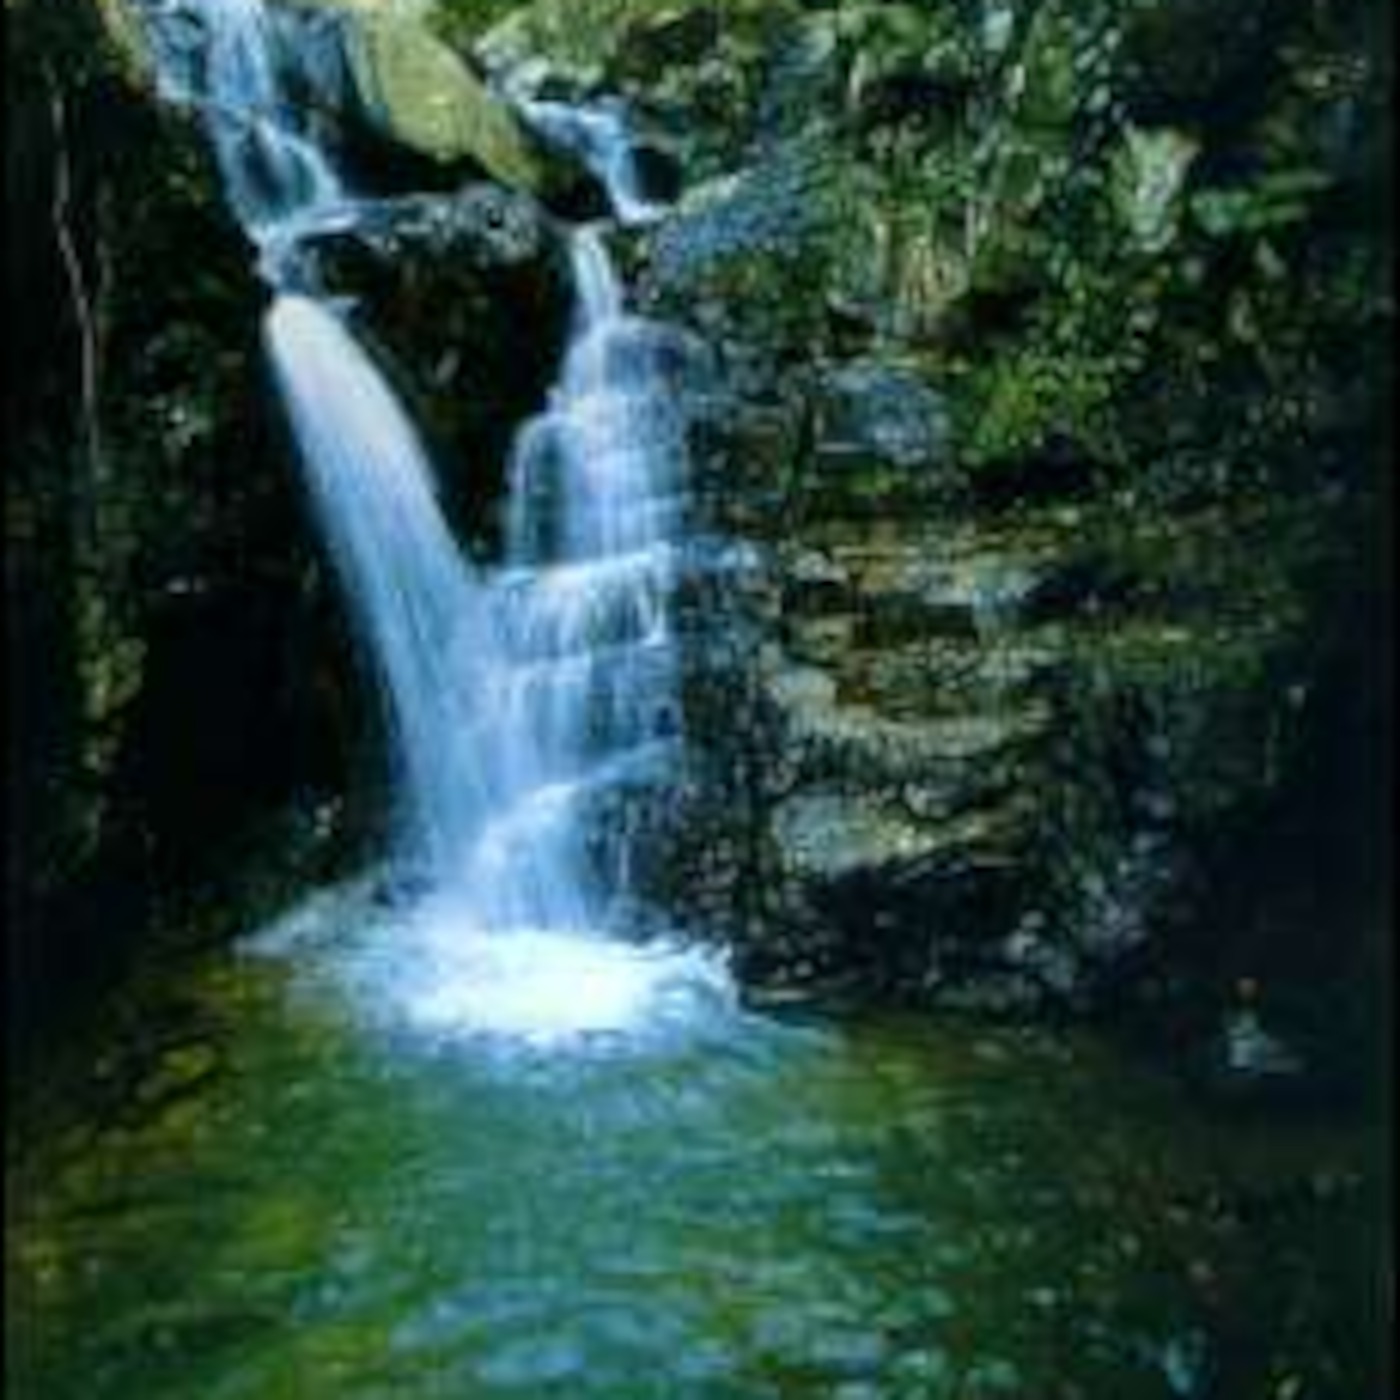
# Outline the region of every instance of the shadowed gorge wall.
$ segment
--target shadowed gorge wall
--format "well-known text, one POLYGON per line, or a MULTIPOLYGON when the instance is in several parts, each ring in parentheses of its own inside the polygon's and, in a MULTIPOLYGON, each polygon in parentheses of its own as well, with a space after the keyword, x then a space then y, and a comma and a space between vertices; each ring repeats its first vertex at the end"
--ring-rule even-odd
POLYGON ((7 485, 9 772, 12 1025, 21 1031, 125 961, 156 893, 172 894, 222 862, 219 854, 296 793, 334 794, 345 780, 355 723, 338 697, 346 658, 333 624, 306 587, 312 555, 266 401, 256 339, 261 298, 197 130, 158 111, 139 89, 87 5, 7 7, 10 132, 6 176, 15 229, 5 248, 13 365, 7 485))

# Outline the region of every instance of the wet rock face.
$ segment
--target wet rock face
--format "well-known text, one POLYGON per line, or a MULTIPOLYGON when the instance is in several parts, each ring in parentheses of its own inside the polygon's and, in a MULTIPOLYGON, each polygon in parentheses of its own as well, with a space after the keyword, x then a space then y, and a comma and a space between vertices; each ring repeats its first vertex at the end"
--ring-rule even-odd
POLYGON ((67 1002, 89 996, 132 955, 153 891, 176 897, 221 862, 246 830, 303 795, 335 792, 352 764, 359 724, 347 657, 314 585, 315 552, 266 396, 257 331, 263 299, 246 245, 224 211, 217 175, 197 127, 158 111, 85 7, 26 4, 7 11, 18 127, 7 147, 7 173, 17 194, 15 239, 5 251, 18 388, 8 424, 14 467, 7 480, 7 693, 11 715, 8 808, 16 841, 8 886, 15 1015, 27 1031, 67 1002), (66 265, 53 219, 60 187, 63 227, 75 261, 66 265))
POLYGON ((825 374, 819 382, 817 440, 835 454, 865 455, 903 467, 934 466, 947 457, 950 444, 946 405, 921 374, 876 361, 850 361, 825 374))
POLYGON ((477 184, 450 196, 409 196, 366 205, 350 230, 311 237, 302 244, 324 272, 338 240, 357 243, 373 250, 381 259, 410 261, 414 252, 429 260, 460 257, 471 270, 486 273, 526 267, 544 268, 559 249, 557 237, 541 207, 527 196, 492 184, 477 184))
POLYGON ((459 524, 473 536, 489 535, 501 492, 506 453, 517 425, 540 407, 556 368, 572 297, 566 250, 556 225, 528 195, 481 183, 451 195, 402 197, 369 206, 350 228, 311 235, 299 244, 300 275, 314 280, 327 293, 348 298, 360 327, 390 359, 398 386, 415 405, 438 452, 449 504, 459 524))
MULTIPOLYGON (((1191 23, 1197 7, 1162 3, 1123 27, 1110 6, 1010 8, 979 26, 910 6, 808 7, 783 31, 720 35, 737 102, 707 107, 708 56, 654 61, 650 82, 691 124, 687 189, 639 255, 641 304, 698 330, 713 345, 722 375, 694 405, 693 470, 700 513, 757 560, 715 612, 737 623, 740 645, 705 644, 710 678, 691 692, 687 727, 706 754, 723 812, 707 849, 731 852, 731 923, 741 970, 761 983, 849 982, 886 994, 1007 1012, 1092 1004, 1132 987, 1264 961, 1306 979, 1325 962, 1299 910, 1352 882, 1329 874, 1322 835, 1284 879, 1241 833, 1251 812, 1290 810, 1320 761, 1288 694, 1334 689, 1328 657, 1370 647, 1339 601, 1350 588, 1371 596, 1378 556, 1363 543, 1376 462, 1340 481, 1325 464, 1375 411, 1377 383, 1358 398, 1348 356, 1268 355, 1263 346, 1306 345, 1325 324, 1380 325, 1378 242, 1357 229, 1351 274, 1309 251, 1337 215, 1305 191, 1380 178, 1356 147, 1341 158, 1334 135, 1377 82, 1340 55, 1346 25, 1295 34, 1300 50, 1244 101, 1218 113, 1154 47, 1191 23), (1269 951, 1244 925, 1290 928, 1269 951), (902 99, 942 84, 932 112, 902 99), (1176 107, 1154 109, 1145 93, 1172 88, 1176 107), (1248 304, 1272 329, 1237 319, 1248 304), (1212 363, 1208 390, 1190 365, 1212 363)), ((1234 49, 1195 74, 1209 87, 1252 43, 1245 24, 1234 49)), ((553 60, 545 4, 533 9, 535 42, 553 60)), ((1323 974, 1335 979, 1360 947, 1356 933, 1323 974)), ((589 52, 611 73, 613 40, 598 33, 589 52)), ((725 886, 712 861, 694 885, 725 886)))
POLYGON ((748 394, 761 381, 774 389, 785 368, 817 359, 839 335, 832 302, 852 260, 863 252, 860 223, 851 217, 861 195, 859 175, 814 142, 782 146, 761 162, 691 187, 656 234, 640 278, 639 297, 660 314, 689 325, 717 345, 731 361, 744 360, 748 394))

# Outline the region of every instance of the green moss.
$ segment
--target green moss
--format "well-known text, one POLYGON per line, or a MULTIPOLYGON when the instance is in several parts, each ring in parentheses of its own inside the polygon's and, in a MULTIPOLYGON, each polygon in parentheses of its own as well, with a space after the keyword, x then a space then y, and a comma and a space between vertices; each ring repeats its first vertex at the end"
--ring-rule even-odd
POLYGON ((962 420, 962 458, 974 467, 1034 457, 1058 440, 1068 440, 1096 458, 1114 457, 1118 446, 1115 421, 1122 368, 1117 360, 1082 352, 1067 356, 1048 348, 1034 345, 1013 351, 978 373, 971 391, 958 399, 962 420))
POLYGON ((371 117, 392 139, 423 155, 448 164, 467 158, 507 185, 538 192, 545 184, 547 170, 538 152, 507 106, 497 99, 452 50, 415 22, 384 15, 368 15, 352 26, 348 50, 358 92, 371 117))
POLYGON ((736 41, 790 18, 796 10, 790 0, 687 0, 663 6, 652 0, 537 0, 532 4, 517 9, 506 20, 516 45, 571 68, 592 68, 605 72, 617 62, 630 35, 690 11, 704 10, 716 13, 723 33, 736 41))

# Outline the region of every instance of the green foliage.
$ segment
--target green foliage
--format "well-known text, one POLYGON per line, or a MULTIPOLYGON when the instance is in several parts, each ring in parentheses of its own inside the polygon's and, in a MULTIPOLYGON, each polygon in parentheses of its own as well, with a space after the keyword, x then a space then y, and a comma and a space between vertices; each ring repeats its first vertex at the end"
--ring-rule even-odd
POLYGON ((1110 456, 1117 445, 1113 409, 1121 369, 1111 357, 1083 354, 1064 356, 1034 344, 998 358, 976 377, 962 409, 963 459, 973 467, 1036 456, 1055 440, 1069 440, 1081 445, 1095 456, 1110 456))
POLYGON ((520 8, 519 0, 436 0, 429 17, 430 24, 443 39, 459 48, 467 48, 481 35, 494 24, 520 8))
POLYGON ((1308 217, 1316 195, 1327 189, 1333 181, 1324 171, 1302 168, 1267 172, 1251 183, 1243 187, 1202 189, 1190 201, 1191 214, 1203 232, 1215 239, 1237 235, 1258 235, 1273 229, 1300 223, 1308 217))
MULTIPOLYGON (((1244 480, 1236 464, 1248 460, 1254 473, 1282 468, 1356 390, 1345 326, 1377 325, 1385 317, 1380 230, 1338 228, 1344 173, 1330 164, 1381 76, 1322 32, 1306 41, 1298 15, 1285 65, 1257 77, 1261 91, 1212 122, 1182 127, 1133 119, 1129 104, 1188 77, 1133 41, 1133 10, 1119 6, 1070 8, 1049 1, 1018 26, 997 71, 1011 79, 983 90, 963 129, 935 150, 903 150, 891 183, 902 205, 915 208, 920 186, 941 227, 965 223, 972 260, 965 301, 954 299, 945 312, 951 336, 942 362, 965 464, 978 471, 1055 456, 1045 449, 1064 440, 1124 478, 1157 470, 1165 441, 1192 438, 1215 444, 1201 483, 1244 480), (985 308, 1011 307, 997 319, 985 308)), ((1151 9, 1154 32, 1168 33, 1188 21, 1164 3, 1151 9)))

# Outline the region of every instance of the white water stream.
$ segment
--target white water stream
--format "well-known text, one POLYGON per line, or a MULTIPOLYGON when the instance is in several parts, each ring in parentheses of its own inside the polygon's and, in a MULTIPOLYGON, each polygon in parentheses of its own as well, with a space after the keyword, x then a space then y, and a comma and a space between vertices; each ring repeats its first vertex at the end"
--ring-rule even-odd
MULTIPOLYGON (((346 966, 375 1009, 442 1033, 489 1032, 546 1040, 588 1031, 633 1031, 652 1018, 731 999, 727 977, 717 955, 630 925, 632 850, 627 841, 597 842, 591 807, 618 781, 663 781, 680 738, 676 648, 669 613, 684 505, 683 427, 662 369, 675 337, 629 313, 600 228, 577 228, 570 243, 577 301, 560 376, 544 412, 521 428, 510 462, 508 555, 498 568, 480 569, 461 553, 437 504, 432 468, 410 418, 346 323, 324 301, 279 290, 280 253, 307 227, 357 217, 338 176, 302 130, 280 84, 276 30, 260 0, 148 0, 147 12, 171 96, 201 105, 234 211, 262 253, 260 267, 277 293, 265 320, 266 345, 297 441, 310 495, 357 631, 382 683, 401 816, 395 860, 422 876, 412 905, 374 913, 363 899, 315 901, 272 935, 273 946, 318 917, 364 925, 346 966)), ((553 106, 535 121, 567 133, 605 184, 619 219, 649 218, 617 118, 553 106)))

